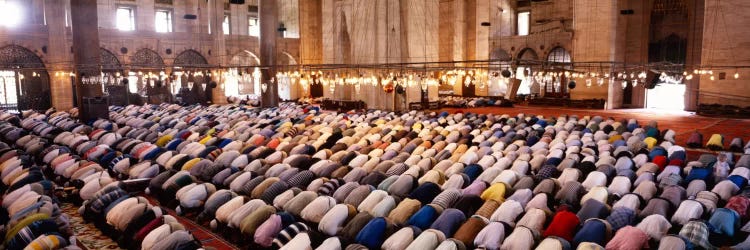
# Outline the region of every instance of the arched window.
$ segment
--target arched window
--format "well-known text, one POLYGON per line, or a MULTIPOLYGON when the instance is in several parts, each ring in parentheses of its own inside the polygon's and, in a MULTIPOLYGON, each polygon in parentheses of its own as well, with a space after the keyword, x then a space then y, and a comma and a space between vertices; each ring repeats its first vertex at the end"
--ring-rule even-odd
MULTIPOLYGON (((556 68, 573 69, 569 63, 572 62, 570 53, 565 49, 561 47, 556 47, 551 50, 547 56, 547 61, 552 63, 556 68), (554 65, 556 64, 562 64, 560 65, 554 65)), ((551 95, 565 92, 568 84, 564 84, 562 77, 550 77, 543 80, 542 79, 545 90, 545 95, 551 95)))
POLYGON ((549 62, 564 63, 570 63, 571 61, 571 57, 569 52, 563 48, 561 47, 557 47, 553 49, 552 49, 548 55, 547 58, 548 63, 549 62))

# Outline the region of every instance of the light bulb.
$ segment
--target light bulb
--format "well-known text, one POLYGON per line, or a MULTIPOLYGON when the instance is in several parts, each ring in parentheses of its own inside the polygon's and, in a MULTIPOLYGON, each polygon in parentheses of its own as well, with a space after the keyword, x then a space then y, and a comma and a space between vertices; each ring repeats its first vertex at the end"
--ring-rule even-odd
POLYGON ((713 75, 711 75, 710 78, 711 81, 714 81, 715 79, 713 75))
POLYGON ((739 74, 737 71, 734 75, 734 78, 737 79, 739 78, 739 74))
POLYGON ((688 80, 692 80, 693 76, 693 74, 690 74, 686 76, 687 81, 688 80))

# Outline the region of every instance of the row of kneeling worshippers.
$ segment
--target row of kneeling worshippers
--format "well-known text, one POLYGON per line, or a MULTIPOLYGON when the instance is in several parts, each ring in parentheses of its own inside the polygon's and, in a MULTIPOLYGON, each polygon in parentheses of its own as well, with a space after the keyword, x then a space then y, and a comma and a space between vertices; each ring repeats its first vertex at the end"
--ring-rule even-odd
POLYGON ((642 125, 636 121, 584 116, 543 117, 521 114, 515 116, 410 112, 402 114, 374 111, 359 113, 318 112, 308 106, 285 104, 278 108, 258 110, 235 106, 183 107, 175 105, 111 107, 110 118, 83 125, 70 119, 65 112, 26 115, 19 123, 23 131, 5 138, 23 145, 26 152, 39 157, 56 183, 75 190, 83 204, 79 212, 109 234, 124 238, 130 248, 156 249, 158 244, 148 241, 150 234, 167 235, 182 245, 190 242, 191 237, 172 236, 181 229, 163 211, 149 206, 149 197, 242 247, 261 249, 631 249, 647 248, 680 249, 726 247, 749 248, 748 227, 750 156, 726 153, 708 154, 689 160, 684 148, 675 144, 675 132, 668 129, 660 131, 655 122, 642 125), (149 230, 153 222, 165 231, 149 230), (145 178, 148 184, 130 186, 145 178))
MULTIPOLYGON (((2 192, 2 207, 0 207, 0 233, 3 237, 2 248, 7 249, 80 249, 76 245, 76 239, 70 227, 69 217, 61 211, 60 205, 55 195, 55 184, 44 177, 43 168, 36 162, 34 157, 21 148, 16 147, 9 138, 16 138, 26 133, 26 131, 17 126, 19 120, 16 116, 4 112, 0 112, 0 165, 2 181, 0 185, 0 192, 2 192)), ((41 148, 38 141, 28 142, 29 147, 41 148)))
POLYGON ((74 202, 84 204, 77 210, 85 220, 92 222, 105 234, 117 240, 121 247, 132 249, 198 249, 202 247, 177 219, 166 212, 164 208, 154 205, 144 197, 138 196, 148 184, 148 179, 136 181, 128 180, 122 181, 109 177, 109 170, 101 165, 98 141, 89 139, 93 132, 90 126, 76 123, 65 113, 44 114, 38 113, 27 113, 23 119, 3 112, 0 116, 0 129, 4 148, 0 153, 0 165, 4 189, 2 218, 5 225, 6 240, 3 246, 7 249, 79 249, 75 241, 76 237, 69 227, 69 215, 60 212, 60 202, 74 202), (67 188, 74 189, 76 199, 69 199, 63 190, 67 188), (76 143, 58 144, 63 137, 76 143), (75 139, 65 137, 74 134, 75 139))

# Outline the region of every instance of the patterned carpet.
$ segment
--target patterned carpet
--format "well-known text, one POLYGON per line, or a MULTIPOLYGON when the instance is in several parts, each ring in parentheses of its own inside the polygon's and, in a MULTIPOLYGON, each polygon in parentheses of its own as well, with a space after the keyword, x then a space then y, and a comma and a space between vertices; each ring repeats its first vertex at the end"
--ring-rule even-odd
POLYGON ((104 249, 122 249, 110 238, 102 234, 100 230, 96 228, 93 224, 84 222, 83 218, 77 213, 78 206, 68 203, 61 203, 61 208, 64 213, 70 216, 70 224, 72 229, 76 236, 79 247, 85 250, 104 249))
MULTIPOLYGON (((70 223, 78 242, 79 247, 85 250, 104 249, 122 249, 110 238, 102 234, 100 230, 91 223, 86 223, 81 216, 77 213, 78 206, 68 203, 62 203, 61 208, 65 214, 70 215, 70 223)), ((191 220, 178 215, 171 209, 167 209, 170 215, 174 216, 193 236, 201 242, 204 248, 208 250, 215 249, 219 250, 230 249, 240 249, 202 226, 195 223, 191 220)), ((158 200, 147 197, 154 204, 158 204, 158 200)))

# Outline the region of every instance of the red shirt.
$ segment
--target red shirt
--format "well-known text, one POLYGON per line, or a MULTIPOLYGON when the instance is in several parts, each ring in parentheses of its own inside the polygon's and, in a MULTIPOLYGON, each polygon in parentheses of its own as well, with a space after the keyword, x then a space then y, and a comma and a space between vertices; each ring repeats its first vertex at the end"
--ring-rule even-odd
POLYGON ((576 214, 571 212, 564 208, 556 213, 552 221, 548 227, 543 234, 544 237, 555 236, 562 238, 568 241, 572 241, 576 231, 576 228, 580 223, 579 219, 576 214))

